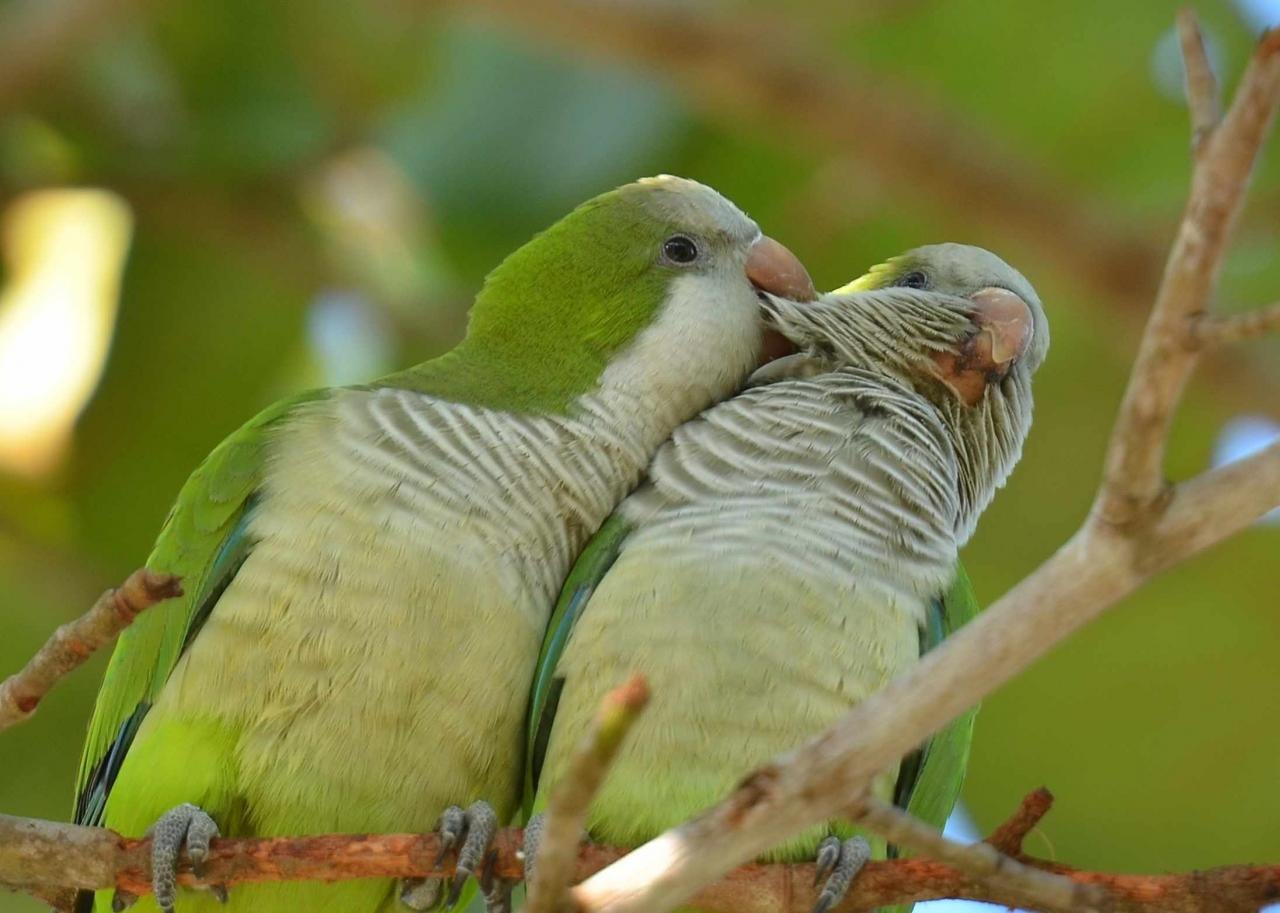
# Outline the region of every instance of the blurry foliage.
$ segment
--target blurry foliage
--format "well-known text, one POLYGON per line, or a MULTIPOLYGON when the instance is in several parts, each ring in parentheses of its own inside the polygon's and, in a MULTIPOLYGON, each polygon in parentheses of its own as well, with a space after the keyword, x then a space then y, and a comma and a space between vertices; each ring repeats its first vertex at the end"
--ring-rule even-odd
MULTIPOLYGON (((947 237, 996 248, 1035 280, 1054 322, 1052 354, 1037 383, 1038 418, 1020 470, 989 512, 965 557, 982 596, 994 598, 1062 542, 1087 508, 1134 341, 1134 313, 1043 267, 1045 240, 964 231, 968 213, 940 211, 860 164, 857 150, 816 149, 801 136, 748 132, 690 109, 673 86, 631 67, 570 59, 497 28, 466 24, 414 3, 226 3, 126 5, 0 113, 0 204, 33 187, 108 187, 128 202, 135 226, 109 360, 60 470, 41 481, 0 475, 0 671, 20 664, 52 629, 141 562, 180 482, 215 443, 272 398, 343 372, 333 341, 354 333, 368 369, 396 368, 442 351, 460 336, 470 295, 502 255, 583 198, 642 174, 670 170, 722 189, 804 258, 821 288, 836 286, 898 249, 947 237)), ((1083 866, 1150 871, 1280 858, 1280 796, 1273 776, 1280 736, 1267 711, 1280 695, 1280 616, 1275 610, 1280 529, 1256 529, 1160 580, 986 702, 966 797, 981 825, 996 822, 1030 786, 1049 784, 1061 798, 1044 831, 1058 857, 1083 866)), ((1170 238, 1188 177, 1186 112, 1167 92, 1169 62, 1158 49, 1171 31, 1174 2, 1044 4, 986 0, 787 4, 716 4, 718 15, 784 15, 832 68, 849 59, 953 110, 976 134, 1033 162, 1042 174, 1163 242, 1170 238)), ((49 698, 31 723, 0 738, 0 810, 65 818, 80 741, 103 657, 49 698)), ((1274 340, 1233 354, 1244 367, 1192 391, 1172 446, 1171 471, 1189 473, 1208 462, 1219 428, 1240 411, 1280 417, 1274 340)), ((1280 157, 1270 150, 1223 284, 1224 308, 1257 303, 1280 295, 1280 157)), ((1237 74, 1256 29, 1226 0, 1198 3, 1228 82, 1237 74)), ((35 910, 32 903, 0 896, 0 909, 35 910)))

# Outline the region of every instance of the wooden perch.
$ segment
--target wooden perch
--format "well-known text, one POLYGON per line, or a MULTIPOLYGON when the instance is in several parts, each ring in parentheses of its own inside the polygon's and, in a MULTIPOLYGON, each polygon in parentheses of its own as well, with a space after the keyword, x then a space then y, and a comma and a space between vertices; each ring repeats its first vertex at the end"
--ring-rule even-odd
POLYGON ((130 575, 120 587, 106 591, 84 615, 59 627, 40 650, 22 670, 0 683, 0 731, 28 718, 42 699, 59 680, 83 663, 96 651, 113 640, 143 611, 159 602, 182 595, 180 579, 174 575, 158 573, 142 568, 130 575))
MULTIPOLYGON (((434 867, 440 844, 433 834, 396 834, 388 835, 334 835, 293 838, 215 839, 200 883, 184 865, 180 885, 208 884, 236 884, 284 880, 330 881, 370 877, 452 877, 454 856, 434 867)), ((1231 866, 1179 875, 1135 875, 1086 872, 1033 859, 1022 853, 1022 840, 1050 808, 1052 796, 1043 788, 1028 795, 1013 816, 986 842, 1023 863, 1054 873, 1075 884, 1104 891, 1110 913, 1244 913, 1280 896, 1280 866, 1231 866)), ((137 895, 148 893, 149 841, 124 839, 110 831, 0 815, 0 882, 46 897, 54 896, 59 888, 121 888, 137 895)), ((964 898, 1006 905, 1020 904, 1018 893, 986 886, 952 866, 928 859, 916 858, 869 863, 834 913, 848 913, 880 906, 942 898, 964 898)), ((816 894, 813 865, 752 865, 743 866, 695 895, 696 903, 711 913, 808 913, 816 894)), ((495 839, 494 875, 513 880, 522 876, 519 854, 522 832, 506 828, 495 839)), ((587 845, 579 850, 575 877, 585 877, 618 859, 624 851, 587 845)))

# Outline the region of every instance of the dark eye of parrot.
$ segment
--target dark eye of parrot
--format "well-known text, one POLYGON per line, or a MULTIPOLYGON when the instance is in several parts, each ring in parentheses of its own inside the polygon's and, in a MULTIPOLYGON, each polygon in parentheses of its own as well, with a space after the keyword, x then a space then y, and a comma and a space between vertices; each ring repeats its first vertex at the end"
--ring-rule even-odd
POLYGON ((915 270, 906 274, 896 285, 912 289, 927 289, 928 285, 928 278, 925 272, 919 270, 915 270))
POLYGON ((672 263, 683 265, 691 263, 698 258, 698 248, 694 241, 685 235, 674 235, 663 242, 663 255, 672 263))

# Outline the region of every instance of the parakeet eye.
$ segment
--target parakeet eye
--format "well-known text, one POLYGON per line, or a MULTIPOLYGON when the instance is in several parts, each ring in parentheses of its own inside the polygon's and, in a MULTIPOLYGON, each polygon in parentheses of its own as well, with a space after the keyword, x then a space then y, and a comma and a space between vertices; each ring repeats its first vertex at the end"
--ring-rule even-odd
POLYGON ((896 285, 912 289, 926 289, 928 286, 928 276, 922 271, 916 270, 906 274, 896 285))
POLYGON ((698 248, 694 241, 685 235, 675 235, 665 240, 663 247, 663 253, 666 259, 673 263, 682 265, 692 263, 698 257, 698 248))

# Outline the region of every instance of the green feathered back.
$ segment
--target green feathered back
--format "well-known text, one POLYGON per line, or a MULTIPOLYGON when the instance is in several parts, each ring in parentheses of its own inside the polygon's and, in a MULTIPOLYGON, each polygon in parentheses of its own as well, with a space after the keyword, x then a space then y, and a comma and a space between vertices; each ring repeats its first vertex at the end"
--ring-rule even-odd
POLYGON ((261 482, 269 431, 297 405, 328 396, 328 391, 311 391, 282 401, 269 407, 222 442, 194 472, 183 487, 160 532, 146 566, 182 576, 184 595, 146 612, 122 634, 112 656, 92 715, 76 784, 75 820, 81 824, 101 825, 106 798, 136 730, 187 645, 251 548, 244 529, 254 493, 261 482))

